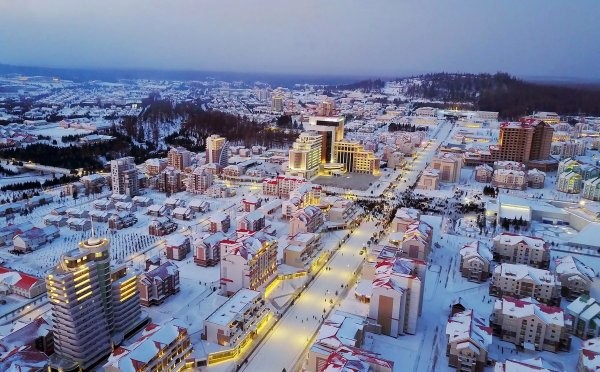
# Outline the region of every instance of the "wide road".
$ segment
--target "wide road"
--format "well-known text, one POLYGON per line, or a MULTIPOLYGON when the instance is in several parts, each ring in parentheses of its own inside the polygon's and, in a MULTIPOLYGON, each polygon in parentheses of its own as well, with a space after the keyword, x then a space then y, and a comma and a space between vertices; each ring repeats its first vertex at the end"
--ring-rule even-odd
MULTIPOLYGON (((297 361, 303 358, 308 346, 319 327, 323 310, 329 311, 342 297, 342 286, 348 283, 363 261, 363 256, 358 253, 371 237, 378 229, 374 221, 363 223, 356 228, 351 236, 334 255, 328 265, 333 270, 321 270, 309 286, 292 305, 248 359, 248 363, 244 365, 242 370, 249 371, 274 371, 278 372, 284 369, 291 371, 297 361)), ((439 147, 448 136, 453 125, 445 121, 437 130, 427 148, 420 150, 400 181, 392 182, 392 193, 402 192, 417 181, 419 174, 431 160, 439 147)))
POLYGON ((250 356, 248 364, 244 366, 246 371, 280 371, 284 368, 289 371, 302 356, 310 341, 320 325, 321 318, 324 314, 324 310, 329 311, 342 296, 342 284, 346 285, 350 280, 363 261, 364 256, 358 253, 376 231, 375 222, 363 222, 342 246, 329 262, 330 270, 323 269, 289 309, 272 330, 256 351, 250 356))

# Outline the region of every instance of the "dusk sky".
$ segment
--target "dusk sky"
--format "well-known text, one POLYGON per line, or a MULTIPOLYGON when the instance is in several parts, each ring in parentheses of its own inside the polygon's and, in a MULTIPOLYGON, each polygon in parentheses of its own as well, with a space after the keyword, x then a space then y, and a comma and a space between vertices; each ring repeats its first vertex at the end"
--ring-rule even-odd
POLYGON ((549 0, 472 0, 468 1, 328 0, 281 1, 277 0, 105 0, 101 1, 59 0, 46 1, 28 0, 0 0, 0 63, 35 66, 176 69, 248 72, 301 73, 349 75, 395 76, 406 73, 446 71, 453 72, 489 72, 504 71, 521 76, 542 76, 600 78, 600 0, 561 1, 549 0))

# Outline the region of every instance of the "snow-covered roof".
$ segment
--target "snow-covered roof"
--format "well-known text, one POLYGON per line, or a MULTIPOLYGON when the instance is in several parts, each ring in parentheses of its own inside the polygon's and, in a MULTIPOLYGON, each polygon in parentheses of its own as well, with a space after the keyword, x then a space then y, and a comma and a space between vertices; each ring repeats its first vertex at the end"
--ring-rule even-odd
POLYGON ((480 244, 479 241, 474 241, 467 243, 461 248, 459 252, 463 259, 468 259, 472 257, 480 257, 490 262, 493 258, 492 254, 488 248, 480 244))
POLYGON ((486 319, 475 314, 473 310, 467 310, 455 314, 449 318, 446 328, 446 334, 449 338, 450 343, 467 341, 474 342, 478 344, 477 346, 486 350, 492 342, 492 329, 487 325, 488 323, 486 319))
POLYGON ((249 306, 257 300, 261 298, 261 293, 250 289, 242 288, 230 298, 220 307, 207 318, 206 322, 224 326, 228 325, 240 315, 244 313, 249 306))
POLYGON ((587 322, 591 321, 592 319, 596 319, 600 324, 600 304, 595 299, 591 297, 586 295, 582 295, 575 300, 567 306, 567 312, 572 315, 577 317, 587 322))
POLYGON ((378 367, 393 370, 394 362, 377 357, 378 355, 358 348, 342 346, 329 355, 322 370, 324 372, 367 372, 380 369, 378 367))
POLYGON ((593 280, 595 276, 594 270, 586 265, 578 259, 572 256, 568 255, 560 258, 555 259, 555 272, 559 275, 574 274, 578 274, 582 275, 587 276, 589 280, 593 280))
POLYGON ((547 363, 538 357, 539 358, 535 358, 524 360, 511 360, 509 359, 503 362, 497 362, 494 366, 494 372, 560 372, 554 369, 547 363))
POLYGON ((535 315, 541 320, 548 324, 552 324, 563 327, 567 324, 567 317, 561 308, 537 303, 535 300, 529 299, 518 299, 506 296, 501 299, 496 300, 494 306, 494 310, 499 310, 503 315, 510 316, 517 318, 521 318, 535 315))
POLYGON ((503 277, 509 277, 516 280, 530 279, 537 284, 554 285, 558 285, 555 275, 550 272, 551 271, 530 267, 523 264, 518 264, 502 263, 494 268, 494 275, 499 275, 503 277))
POLYGON ((393 289, 400 292, 404 292, 406 289, 400 282, 399 277, 408 277, 412 279, 420 280, 414 273, 416 266, 416 261, 405 258, 396 258, 384 260, 376 264, 373 284, 373 288, 384 288, 393 289))
POLYGON ((363 329, 366 323, 365 319, 357 315, 351 314, 336 310, 334 314, 329 317, 320 327, 314 342, 313 347, 325 348, 327 350, 332 351, 342 346, 357 346, 359 339, 359 334, 363 329))
POLYGON ((8 285, 17 287, 24 290, 28 290, 44 280, 18 271, 14 271, 10 269, 4 267, 0 267, 0 282, 4 283, 8 285))
POLYGON ((594 338, 586 340, 582 343, 581 348, 581 353, 580 360, 582 364, 587 370, 596 371, 600 369, 600 338, 594 338))
POLYGON ((526 244, 530 249, 539 249, 537 250, 545 249, 545 250, 549 249, 548 245, 543 239, 536 237, 528 236, 506 232, 503 232, 493 238, 494 243, 506 244, 513 246, 522 243, 526 244))

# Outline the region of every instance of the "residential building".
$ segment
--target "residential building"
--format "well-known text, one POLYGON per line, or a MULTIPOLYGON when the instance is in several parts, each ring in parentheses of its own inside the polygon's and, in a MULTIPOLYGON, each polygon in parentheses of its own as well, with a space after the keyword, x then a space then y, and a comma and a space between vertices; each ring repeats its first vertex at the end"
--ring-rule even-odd
POLYGON ((236 225, 237 230, 258 231, 265 227, 265 216, 261 210, 257 210, 247 213, 246 213, 238 218, 237 223, 237 227, 236 225))
POLYGON ((288 246, 284 248, 283 256, 283 260, 286 265, 308 270, 316 257, 321 243, 320 235, 313 233, 300 233, 291 238, 288 246))
POLYGON ((460 267, 461 275, 471 281, 480 282, 486 281, 491 275, 491 268, 492 254, 487 247, 483 246, 479 241, 473 241, 464 245, 459 252, 461 258, 460 263, 460 267))
POLYGON ((503 170, 522 171, 524 172, 527 168, 525 164, 520 162, 514 161, 504 160, 494 161, 493 168, 494 170, 498 170, 502 169, 503 170))
POLYGON ((347 347, 342 345, 338 349, 331 353, 324 364, 322 371, 345 371, 368 372, 372 371, 385 372, 392 372, 394 369, 394 363, 393 361, 381 358, 379 354, 361 349, 347 347))
POLYGON ((527 172, 527 185, 532 188, 535 188, 540 189, 544 188, 545 178, 545 173, 535 168, 528 171, 527 172))
POLYGON ((417 320, 421 313, 426 262, 402 258, 385 259, 375 265, 374 270, 368 317, 379 325, 381 333, 393 337, 404 334, 416 334, 417 320))
POLYGON ((220 242, 227 238, 223 232, 217 231, 219 232, 203 234, 194 238, 193 242, 194 256, 194 262, 199 266, 207 267, 216 265, 220 260, 220 242))
POLYGON ((272 102, 271 107, 272 111, 279 112, 283 112, 283 101, 284 97, 283 96, 278 94, 274 94, 271 98, 272 102))
POLYGON ((172 263, 168 261, 140 275, 139 284, 138 284, 141 302, 142 306, 149 306, 162 304, 166 298, 179 292, 180 290, 179 269, 172 263))
POLYGON ((45 244, 53 241, 59 237, 59 228, 53 225, 49 225, 42 228, 34 227, 14 236, 13 239, 13 249, 20 252, 30 252, 38 249, 45 244))
POLYGON ((157 175, 169 165, 168 159, 164 159, 152 158, 153 159, 149 159, 144 163, 146 167, 146 174, 149 176, 155 176, 157 175))
POLYGON ((262 204, 262 198, 258 198, 253 195, 249 195, 249 196, 242 198, 241 202, 242 202, 243 211, 246 212, 251 212, 255 210, 259 209, 262 204))
POLYGON ((550 261, 550 248, 548 243, 544 240, 540 238, 505 232, 494 237, 493 242, 493 246, 494 260, 503 263, 523 264, 542 269, 548 269, 550 261))
POLYGON ((152 371, 178 371, 184 369, 193 350, 187 329, 181 326, 174 324, 177 322, 171 322, 161 325, 150 323, 145 327, 139 339, 126 346, 120 346, 115 349, 109 358, 107 363, 103 365, 103 370, 107 372, 120 372, 129 371, 133 372, 152 371))
POLYGON ((467 310, 456 313, 449 317, 446 327, 447 344, 446 351, 449 366, 454 367, 457 372, 483 372, 488 363, 488 351, 489 347, 492 343, 492 329, 487 324, 487 319, 481 317, 475 314, 473 310, 467 310))
POLYGON ((50 325, 43 317, 39 317, 22 327, 10 332, 0 339, 0 349, 3 353, 0 357, 0 370, 5 371, 13 371, 17 372, 24 371, 37 372, 48 371, 47 367, 50 355, 54 352, 53 336, 50 325))
POLYGON ((205 168, 201 167, 196 167, 192 173, 188 175, 187 182, 187 191, 191 193, 198 194, 203 194, 209 187, 213 185, 214 179, 214 175, 205 168))
POLYGON ((454 153, 442 153, 439 155, 434 157, 431 162, 431 167, 436 170, 438 170, 439 180, 443 182, 448 182, 455 183, 460 181, 460 176, 462 165, 462 158, 458 155, 454 153))
POLYGON ((209 230, 211 233, 222 232, 226 233, 230 229, 231 223, 229 215, 221 212, 217 212, 213 214, 213 215, 209 217, 209 221, 210 225, 209 230))
POLYGON ((499 169, 494 171, 492 182, 492 186, 500 188, 512 189, 519 190, 524 190, 527 186, 527 180, 525 172, 521 171, 508 170, 504 169, 499 169))
POLYGON ((177 223, 176 223, 165 217, 159 217, 152 220, 148 226, 149 234, 155 236, 162 236, 167 235, 177 230, 177 223))
POLYGON ((303 233, 313 233, 318 232, 323 225, 324 219, 323 213, 320 208, 310 205, 306 207, 298 210, 297 210, 289 221, 290 225, 290 230, 289 235, 292 236, 303 233))
POLYGON ((561 308, 540 304, 530 299, 518 299, 506 296, 495 301, 494 308, 490 320, 494 335, 505 341, 510 342, 527 350, 534 351, 549 351, 553 352, 570 350, 571 340, 569 333, 571 325, 571 319, 561 308))
POLYGON ((392 222, 393 231, 403 233, 407 230, 410 225, 419 220, 421 214, 419 210, 411 208, 403 207, 397 210, 393 219, 392 222))
POLYGON ((167 155, 168 165, 180 171, 184 171, 188 167, 191 165, 191 152, 186 149, 182 147, 173 147, 168 151, 167 155))
POLYGON ((138 174, 133 157, 126 157, 110 161, 111 167, 111 182, 113 194, 120 194, 130 196, 134 196, 139 193, 138 174))
POLYGON ((545 304, 559 306, 561 298, 561 284, 554 274, 546 270, 532 268, 522 264, 514 264, 504 263, 495 267, 492 278, 492 282, 490 286, 490 295, 499 297, 508 296, 520 298, 530 297, 545 304))
POLYGON ((306 179, 310 179, 318 174, 321 165, 322 135, 318 134, 315 132, 302 132, 292 146, 289 152, 288 173, 293 176, 298 176, 306 179))
POLYGON ((55 354, 51 356, 50 366, 51 370, 73 371, 79 369, 88 369, 98 363, 112 351, 113 344, 121 342, 124 334, 128 333, 144 322, 139 305, 139 293, 136 288, 137 275, 128 273, 125 267, 118 268, 111 272, 108 238, 95 238, 92 233, 92 237, 79 243, 79 248, 64 254, 56 267, 50 271, 46 277, 46 284, 52 311, 55 354))
POLYGON ((516 360, 508 359, 502 362, 498 361, 495 363, 493 372, 559 372, 553 365, 538 357, 524 360, 516 360))
POLYGON ((264 195, 272 196, 276 196, 280 198, 285 199, 289 198, 291 192, 295 190, 303 184, 308 183, 304 178, 295 176, 284 176, 280 175, 275 178, 267 179, 263 180, 262 189, 264 195))
POLYGON ((26 298, 34 298, 46 292, 46 289, 44 280, 18 271, 16 271, 0 266, 0 285, 5 286, 8 293, 13 293, 26 298))
POLYGON ((177 193, 183 191, 182 172, 173 167, 169 166, 162 171, 157 177, 158 183, 158 189, 160 192, 164 192, 168 194, 172 194, 177 193))
POLYGON ((493 174, 493 168, 487 164, 482 164, 475 167, 475 181, 483 183, 487 183, 491 182, 493 174))
POLYGON ((600 370, 600 338, 593 338, 582 342, 577 365, 577 372, 595 372, 600 370))
POLYGON ((166 251, 166 258, 172 260, 181 261, 185 259, 187 255, 191 250, 191 246, 189 238, 183 235, 176 234, 171 236, 170 236, 165 239, 166 251))
POLYGON ((596 201, 600 201, 600 177, 596 177, 583 181, 583 188, 582 197, 589 200, 596 201))
POLYGON ((439 187, 439 171, 431 168, 426 168, 422 173, 417 185, 417 189, 430 190, 437 190, 439 187))
POLYGON ((555 264, 555 272, 562 284, 562 296, 569 300, 573 300, 582 295, 589 295, 590 291, 591 285, 596 275, 593 269, 592 269, 575 257, 569 255, 564 257, 558 258, 554 260, 555 264))
POLYGON ((204 331, 203 338, 212 343, 231 348, 250 342, 268 320, 269 313, 269 309, 262 296, 261 292, 243 288, 238 291, 221 306, 214 311, 204 322, 204 331))
POLYGON ((365 318, 357 315, 336 310, 322 323, 308 352, 307 362, 305 368, 305 372, 318 372, 323 371, 327 364, 327 361, 330 355, 343 346, 351 347, 357 349, 363 346, 367 323, 365 318))
POLYGON ((417 260, 427 261, 431 248, 433 236, 433 231, 430 225, 423 221, 415 221, 407 227, 406 231, 402 232, 400 238, 394 238, 399 235, 398 233, 390 235, 390 242, 395 245, 400 246, 398 251, 399 257, 409 258, 417 260))
POLYGON ((272 278, 276 271, 277 265, 277 241, 274 237, 263 232, 238 232, 236 240, 224 240, 220 242, 220 252, 221 262, 220 266, 221 274, 221 289, 224 294, 230 295, 236 292, 242 288, 247 288, 252 290, 256 290, 268 282, 272 278))
POLYGON ((210 135, 206 140, 206 164, 218 164, 222 168, 228 166, 229 149, 229 145, 226 139, 218 135, 210 135))
POLYGON ((581 175, 577 173, 570 171, 560 173, 558 177, 557 176, 556 188, 558 191, 568 193, 577 194, 581 192, 583 180, 581 175))
POLYGON ((180 206, 175 208, 174 208, 171 214, 174 219, 185 220, 190 220, 194 217, 194 213, 191 208, 187 207, 180 206))
POLYGON ((600 303, 595 299, 587 295, 582 295, 569 304, 566 308, 567 313, 572 317, 572 327, 570 331, 572 334, 584 340, 600 336, 600 303))

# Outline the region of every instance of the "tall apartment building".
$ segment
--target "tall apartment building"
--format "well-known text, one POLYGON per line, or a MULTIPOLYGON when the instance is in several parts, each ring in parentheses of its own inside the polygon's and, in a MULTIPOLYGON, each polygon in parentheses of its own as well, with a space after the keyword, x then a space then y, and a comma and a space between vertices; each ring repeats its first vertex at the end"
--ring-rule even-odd
POLYGON ((417 321, 422 309, 422 301, 425 278, 425 262, 408 259, 400 258, 384 260, 376 264, 373 279, 372 290, 369 307, 369 319, 373 319, 381 328, 381 333, 394 337, 404 334, 416 334, 417 321))
POLYGON ((530 297, 545 304, 559 306, 561 298, 561 284, 557 279, 555 275, 546 270, 533 268, 520 264, 514 264, 504 263, 497 266, 494 270, 490 287, 490 294, 497 297, 510 296, 520 298, 530 297))
POLYGON ((161 304, 170 296, 180 291, 179 271, 177 267, 172 263, 168 261, 142 274, 138 284, 141 302, 142 306, 149 306, 161 304))
POLYGON ((58 265, 47 274, 46 281, 48 296, 52 309, 55 354, 51 358, 50 369, 58 371, 73 371, 81 369, 88 369, 112 352, 113 344, 121 342, 124 335, 134 329, 144 321, 141 316, 139 293, 137 289, 137 276, 128 274, 125 268, 119 268, 111 273, 108 238, 97 238, 93 237, 79 243, 79 248, 63 255, 58 265))
POLYGON ((112 190, 113 194, 122 194, 130 196, 134 196, 139 193, 138 174, 133 157, 125 157, 111 161, 111 174, 112 190))
POLYGON ((335 104, 333 100, 328 99, 323 101, 322 101, 317 104, 316 114, 319 116, 333 116, 335 112, 335 104))
POLYGON ((494 308, 490 321, 494 334, 504 341, 510 342, 529 350, 558 352, 557 351, 570 351, 571 339, 568 332, 571 327, 571 318, 561 308, 540 304, 532 300, 523 299, 521 300, 510 297, 504 297, 495 301, 494 308))
POLYGON ((494 260, 503 263, 523 264, 540 269, 548 269, 550 261, 550 248, 547 242, 540 238, 505 232, 494 237, 493 242, 493 246, 494 260))
POLYGON ((191 165, 191 152, 186 149, 182 147, 174 147, 169 150, 167 155, 168 165, 180 171, 182 171, 191 165))
POLYGON ((224 240, 220 242, 221 276, 221 288, 224 293, 229 295, 234 293, 243 288, 255 290, 267 282, 275 274, 277 265, 277 240, 272 236, 261 231, 259 232, 238 232, 238 236, 236 240, 224 240))
POLYGON ((182 174, 179 170, 173 167, 169 166, 162 171, 157 177, 157 181, 158 190, 166 193, 171 194, 183 191, 182 174))
POLYGON ((213 174, 206 169, 201 167, 196 167, 192 173, 188 175, 186 189, 188 192, 196 194, 202 194, 213 184, 214 178, 213 174))
POLYGON ((357 173, 362 173, 378 175, 380 171, 379 164, 379 159, 374 155, 373 151, 369 151, 365 150, 363 145, 357 142, 351 141, 337 141, 333 143, 334 153, 334 163, 343 164, 346 172, 357 173))
POLYGON ((274 94, 272 97, 272 103, 271 107, 272 111, 281 112, 283 112, 283 101, 284 97, 282 95, 278 94, 274 94))
POLYGON ((442 153, 442 154, 433 158, 431 163, 431 167, 439 171, 439 180, 443 182, 460 182, 460 175, 463 161, 461 156, 453 153, 442 153))
POLYGON ((293 176, 297 176, 309 179, 317 175, 321 164, 322 136, 314 132, 302 132, 290 149, 289 154, 288 173, 293 176))
POLYGON ((218 135, 210 135, 206 140, 206 164, 217 164, 222 167, 228 166, 229 146, 226 139, 218 135))
POLYGON ((306 129, 309 131, 316 132, 322 136, 321 147, 321 163, 335 163, 336 159, 334 149, 334 143, 337 142, 342 141, 344 137, 344 126, 345 120, 343 116, 337 117, 331 117, 315 116, 313 117, 309 117, 309 122, 306 129))

